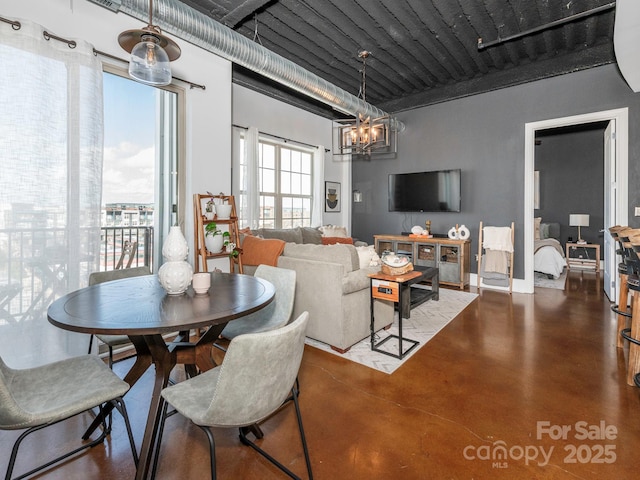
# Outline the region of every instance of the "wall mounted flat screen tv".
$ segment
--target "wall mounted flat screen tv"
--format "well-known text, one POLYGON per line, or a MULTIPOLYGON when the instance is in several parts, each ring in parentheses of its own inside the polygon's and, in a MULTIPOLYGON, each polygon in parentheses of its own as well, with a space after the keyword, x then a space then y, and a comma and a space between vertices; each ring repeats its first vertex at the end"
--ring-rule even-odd
POLYGON ((389 174, 388 184, 389 202, 389 212, 460 212, 461 204, 461 169, 456 169, 446 170, 396 174, 389 174))

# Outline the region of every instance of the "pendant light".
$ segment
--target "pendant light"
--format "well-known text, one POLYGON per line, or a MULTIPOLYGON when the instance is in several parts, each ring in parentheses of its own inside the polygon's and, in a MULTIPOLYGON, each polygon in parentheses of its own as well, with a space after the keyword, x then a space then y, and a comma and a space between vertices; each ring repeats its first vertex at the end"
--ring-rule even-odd
MULTIPOLYGON (((338 137, 339 143, 339 154, 369 155, 375 153, 394 153, 392 149, 391 132, 391 117, 388 115, 376 118, 366 117, 359 113, 354 120, 341 120, 337 122, 340 124, 338 137)), ((371 54, 369 51, 363 50, 358 53, 358 57, 362 60, 362 82, 358 96, 364 102, 366 102, 366 63, 367 59, 371 54)))
POLYGON ((159 27, 152 25, 153 0, 149 0, 149 22, 147 26, 141 29, 127 30, 119 35, 118 40, 121 47, 131 54, 129 69, 129 75, 134 79, 142 83, 157 86, 167 85, 171 83, 172 77, 170 63, 180 57, 181 51, 178 45, 162 33, 159 27))

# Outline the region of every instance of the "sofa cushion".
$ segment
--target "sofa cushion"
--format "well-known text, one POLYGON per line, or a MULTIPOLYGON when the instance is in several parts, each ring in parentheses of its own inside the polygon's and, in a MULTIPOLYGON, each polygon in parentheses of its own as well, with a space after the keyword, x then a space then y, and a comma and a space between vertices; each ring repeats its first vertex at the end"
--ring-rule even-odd
POLYGON ((318 228, 308 227, 299 227, 301 231, 304 244, 322 244, 322 232, 318 228))
POLYGON ((350 237, 322 237, 321 240, 322 245, 344 244, 353 244, 353 239, 350 237))
POLYGON ((300 258, 331 263, 337 263, 343 266, 345 274, 354 270, 359 270, 359 261, 357 252, 353 245, 340 244, 330 245, 299 244, 287 243, 284 249, 283 256, 300 258))
POLYGON ((303 239, 301 230, 297 228, 293 229, 275 229, 261 228, 253 231, 254 234, 266 239, 279 239, 288 242, 298 243, 303 244, 303 239))
POLYGON ((348 237, 346 227, 342 227, 330 225, 319 227, 319 229, 322 233, 322 237, 348 237))
POLYGON ((278 257, 282 254, 285 244, 284 240, 276 239, 265 239, 249 235, 244 238, 242 245, 242 263, 248 265, 258 265, 263 264, 273 266, 277 266, 278 257))
POLYGON ((372 267, 381 265, 381 260, 375 249, 373 245, 369 246, 355 246, 359 257, 359 265, 361 269, 369 267, 372 267))

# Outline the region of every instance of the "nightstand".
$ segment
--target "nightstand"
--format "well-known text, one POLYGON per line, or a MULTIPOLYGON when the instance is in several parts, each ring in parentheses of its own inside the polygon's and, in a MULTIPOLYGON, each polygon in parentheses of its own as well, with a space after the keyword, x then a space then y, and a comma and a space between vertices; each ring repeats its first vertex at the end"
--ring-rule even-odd
POLYGON ((600 244, 590 244, 566 243, 566 258, 569 269, 576 267, 579 268, 593 270, 597 273, 600 271, 600 244), (590 252, 590 250, 595 250, 595 252, 590 252))

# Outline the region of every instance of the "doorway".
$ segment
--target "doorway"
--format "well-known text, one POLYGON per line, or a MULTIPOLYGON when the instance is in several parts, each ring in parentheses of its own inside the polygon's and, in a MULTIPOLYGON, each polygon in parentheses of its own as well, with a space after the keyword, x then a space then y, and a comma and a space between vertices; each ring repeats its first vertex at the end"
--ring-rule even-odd
POLYGON ((148 266, 156 273, 162 263, 161 246, 171 226, 178 224, 178 201, 179 181, 183 182, 178 173, 184 169, 178 164, 182 154, 179 141, 182 104, 184 95, 182 90, 172 85, 160 88, 140 83, 128 78, 127 71, 104 64, 103 82, 104 86, 104 159, 102 193, 102 213, 100 270, 113 270, 127 245, 132 246, 133 266, 148 266))
POLYGON ((534 191, 535 145, 536 131, 597 122, 606 122, 615 127, 615 132, 610 132, 609 140, 605 139, 605 145, 610 141, 610 155, 605 155, 605 183, 604 187, 605 219, 604 229, 605 247, 605 266, 604 277, 606 281, 605 290, 610 299, 617 298, 617 284, 614 271, 615 265, 615 245, 611 240, 606 228, 615 224, 626 225, 628 217, 628 188, 627 184, 628 162, 628 108, 619 109, 529 123, 525 124, 525 170, 524 235, 525 270, 524 289, 525 293, 533 293, 534 289, 533 255, 534 251, 534 191))

